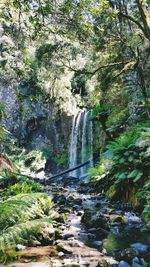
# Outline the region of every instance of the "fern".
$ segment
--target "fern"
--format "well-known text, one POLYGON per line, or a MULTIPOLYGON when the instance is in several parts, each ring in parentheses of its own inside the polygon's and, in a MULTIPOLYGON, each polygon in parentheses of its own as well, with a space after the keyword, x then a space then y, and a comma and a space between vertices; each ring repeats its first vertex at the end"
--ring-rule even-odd
POLYGON ((134 146, 137 139, 138 139, 139 135, 139 133, 133 130, 126 133, 127 134, 122 134, 117 140, 110 142, 110 144, 106 147, 110 150, 115 154, 116 152, 116 154, 121 152, 122 150, 126 150, 134 146))
POLYGON ((6 229, 8 227, 15 225, 16 223, 20 223, 25 221, 31 219, 41 218, 47 215, 49 215, 52 207, 52 203, 51 198, 47 195, 43 193, 31 193, 27 194, 22 194, 12 197, 5 201, 0 203, 0 215, 1 213, 0 220, 0 230, 6 229))
POLYGON ((4 172, 4 171, 0 173, 0 188, 3 189, 11 185, 15 185, 13 184, 17 183, 18 179, 16 175, 15 175, 11 172, 4 172))
POLYGON ((19 243, 20 244, 28 245, 32 245, 33 244, 33 240, 38 239, 39 236, 46 227, 53 227, 52 224, 53 222, 51 218, 50 217, 46 217, 42 219, 31 220, 33 221, 27 221, 23 223, 14 225, 15 226, 7 228, 5 231, 4 230, 0 236, 0 250, 3 251, 14 246, 19 243))

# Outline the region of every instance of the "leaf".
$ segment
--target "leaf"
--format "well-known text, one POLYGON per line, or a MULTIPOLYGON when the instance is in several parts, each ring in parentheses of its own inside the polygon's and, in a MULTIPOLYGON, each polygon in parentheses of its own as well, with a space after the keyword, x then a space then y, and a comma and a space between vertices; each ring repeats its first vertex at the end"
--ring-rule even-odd
POLYGON ((136 178, 140 173, 141 175, 141 171, 137 169, 135 169, 126 177, 130 179, 131 178, 136 178))
POLYGON ((140 173, 139 173, 133 181, 136 182, 140 179, 143 174, 142 172, 140 173))
POLYGON ((128 161, 130 162, 134 161, 134 157, 133 156, 129 156, 128 161))
POLYGON ((122 172, 117 174, 117 179, 121 180, 126 179, 127 175, 127 173, 126 172, 122 172))
POLYGON ((125 163, 126 161, 126 160, 123 156, 121 159, 120 157, 119 163, 125 163))

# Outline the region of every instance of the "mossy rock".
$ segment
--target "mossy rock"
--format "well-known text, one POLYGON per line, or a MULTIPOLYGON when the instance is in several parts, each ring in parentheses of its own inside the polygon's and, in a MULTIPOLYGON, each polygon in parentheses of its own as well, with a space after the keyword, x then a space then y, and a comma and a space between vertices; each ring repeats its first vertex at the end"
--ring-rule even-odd
POLYGON ((115 214, 110 216, 110 221, 114 223, 127 223, 128 222, 127 218, 124 217, 120 215, 115 214))

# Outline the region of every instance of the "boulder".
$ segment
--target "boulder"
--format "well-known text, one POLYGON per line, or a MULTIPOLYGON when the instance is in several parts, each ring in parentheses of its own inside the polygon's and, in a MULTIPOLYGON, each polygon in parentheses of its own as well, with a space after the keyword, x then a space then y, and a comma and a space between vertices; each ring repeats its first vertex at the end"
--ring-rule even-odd
POLYGON ((58 243, 57 246, 57 250, 58 252, 62 252, 66 254, 72 254, 72 252, 71 248, 62 242, 63 243, 58 243))
POLYGON ((118 267, 130 267, 130 265, 128 263, 124 261, 120 261, 118 265, 118 267))
POLYGON ((149 246, 141 243, 135 243, 131 245, 131 247, 138 251, 140 253, 147 253, 149 246))

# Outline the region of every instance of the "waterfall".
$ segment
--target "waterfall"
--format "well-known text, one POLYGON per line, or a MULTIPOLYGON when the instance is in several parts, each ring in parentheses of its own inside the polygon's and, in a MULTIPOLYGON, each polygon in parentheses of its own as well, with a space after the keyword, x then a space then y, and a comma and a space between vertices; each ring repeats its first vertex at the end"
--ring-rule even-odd
MULTIPOLYGON (((89 131, 90 134, 89 135, 90 151, 90 167, 93 167, 94 166, 93 157, 93 124, 92 120, 90 120, 90 124, 89 131)), ((92 112, 92 110, 90 113, 91 116, 92 112)))
MULTIPOLYGON (((69 168, 72 168, 76 166, 77 164, 77 154, 78 142, 78 138, 80 122, 82 113, 82 111, 79 111, 78 113, 74 115, 72 126, 71 138, 70 147, 70 157, 69 168)), ((78 170, 75 170, 70 173, 71 175, 76 177, 77 175, 78 170)))
MULTIPOLYGON (((87 137, 87 122, 89 111, 85 111, 84 114, 83 121, 82 136, 82 142, 81 157, 82 162, 83 164, 86 160, 86 153, 87 137)), ((86 166, 84 166, 83 168, 82 166, 81 172, 81 176, 83 176, 86 172, 86 166)))
POLYGON ((90 119, 91 111, 83 110, 85 111, 81 110, 76 114, 74 115, 72 125, 71 137, 69 153, 70 157, 69 158, 69 168, 73 168, 73 167, 77 166, 78 163, 83 163, 87 160, 89 159, 90 161, 89 165, 87 166, 82 167, 81 170, 76 170, 71 172, 70 175, 75 177, 80 176, 82 177, 86 175, 88 166, 89 167, 93 167, 93 124, 91 120, 90 119), (77 154, 80 153, 80 155, 77 154))

